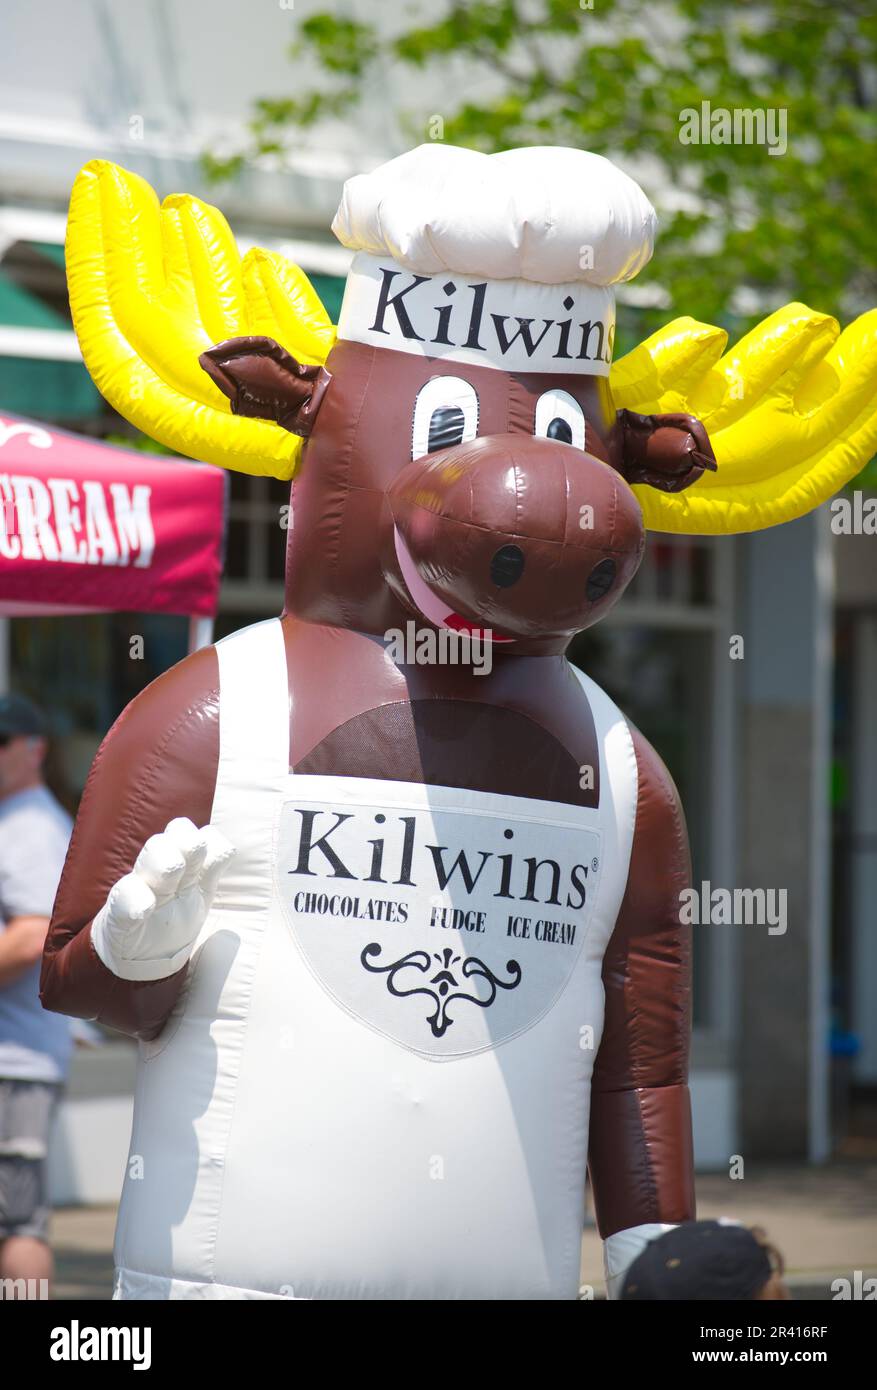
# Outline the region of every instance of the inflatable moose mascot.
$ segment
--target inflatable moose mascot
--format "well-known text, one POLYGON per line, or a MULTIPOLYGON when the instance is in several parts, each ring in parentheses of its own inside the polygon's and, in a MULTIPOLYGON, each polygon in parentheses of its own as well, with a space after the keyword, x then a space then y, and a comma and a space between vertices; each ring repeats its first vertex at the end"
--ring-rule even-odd
POLYGON ((847 328, 798 304, 776 312, 724 357, 725 333, 683 317, 612 366, 615 284, 631 279, 650 258, 656 216, 637 184, 601 157, 569 149, 528 147, 491 156, 430 144, 347 182, 333 232, 354 253, 337 330, 301 270, 261 249, 240 258, 223 217, 192 197, 157 198, 143 180, 103 161, 87 165, 74 185, 67 250, 71 306, 85 361, 106 398, 138 427, 184 454, 248 473, 292 479, 285 613, 199 651, 158 679, 126 708, 99 750, 82 801, 43 963, 45 1006, 103 1022, 140 1040, 134 1128, 116 1239, 116 1298, 540 1299, 577 1297, 587 1167, 604 1245, 610 1297, 647 1239, 694 1214, 688 1068, 690 935, 678 918, 689 869, 685 824, 672 780, 651 747, 595 684, 564 658, 571 637, 609 612, 638 568, 646 530, 721 533, 766 527, 809 511, 857 471, 873 449, 874 314, 847 328))

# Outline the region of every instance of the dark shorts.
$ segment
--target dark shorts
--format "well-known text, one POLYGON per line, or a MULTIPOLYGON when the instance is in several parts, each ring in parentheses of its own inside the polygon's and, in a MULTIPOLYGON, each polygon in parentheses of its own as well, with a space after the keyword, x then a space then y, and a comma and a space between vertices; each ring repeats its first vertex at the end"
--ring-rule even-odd
POLYGON ((47 1190, 47 1158, 51 1125, 62 1088, 57 1084, 0 1078, 0 1240, 12 1236, 31 1237, 47 1241, 49 1206, 47 1190))

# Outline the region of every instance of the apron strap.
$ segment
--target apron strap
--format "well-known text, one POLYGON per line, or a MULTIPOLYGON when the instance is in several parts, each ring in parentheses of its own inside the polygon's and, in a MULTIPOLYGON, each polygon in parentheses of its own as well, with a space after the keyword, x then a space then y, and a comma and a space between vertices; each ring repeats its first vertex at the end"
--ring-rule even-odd
POLYGON ((631 731, 624 716, 600 687, 578 668, 568 662, 568 669, 577 680, 589 701, 594 721, 600 760, 600 810, 603 817, 614 819, 620 869, 626 882, 632 848, 639 794, 637 762, 631 731))
POLYGON ((287 667, 281 622, 276 617, 237 631, 216 644, 219 669, 219 714, 220 750, 212 820, 221 830, 240 823, 261 793, 273 794, 282 786, 289 772, 289 696, 287 667))

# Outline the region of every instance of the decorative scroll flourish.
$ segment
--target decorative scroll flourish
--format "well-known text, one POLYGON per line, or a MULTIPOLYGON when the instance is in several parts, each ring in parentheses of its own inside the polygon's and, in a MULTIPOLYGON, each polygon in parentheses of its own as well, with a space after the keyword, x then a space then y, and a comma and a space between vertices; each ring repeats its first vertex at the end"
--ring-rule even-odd
POLYGON ((482 1008, 488 1008, 496 999, 498 991, 515 989, 521 983, 522 971, 517 961, 508 960, 505 968, 511 978, 505 981, 499 979, 485 963, 474 957, 464 958, 447 947, 438 952, 414 951, 387 965, 379 965, 373 961, 382 951, 381 944, 373 942, 364 947, 360 960, 365 969, 373 973, 386 974, 388 992, 399 999, 422 993, 434 1002, 435 1008, 427 1019, 434 1037, 441 1038, 454 1022, 448 1007, 457 1000, 470 1002, 482 1008), (435 968, 434 961, 439 967, 424 983, 414 983, 409 987, 401 987, 396 978, 404 971, 410 969, 419 971, 422 978, 435 968), (485 980, 489 987, 489 995, 483 998, 462 988, 461 980, 485 980))

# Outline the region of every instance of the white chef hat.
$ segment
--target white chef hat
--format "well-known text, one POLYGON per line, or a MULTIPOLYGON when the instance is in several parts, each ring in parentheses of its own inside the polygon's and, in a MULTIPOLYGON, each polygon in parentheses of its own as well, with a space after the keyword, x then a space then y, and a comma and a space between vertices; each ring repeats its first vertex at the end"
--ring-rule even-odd
POLYGON ((608 373, 614 332, 614 284, 631 279, 651 257, 656 221, 654 210, 636 183, 602 156, 559 147, 528 147, 491 155, 438 143, 422 145, 366 174, 347 180, 332 229, 341 243, 355 252, 339 324, 339 336, 405 351, 516 370, 608 373))

